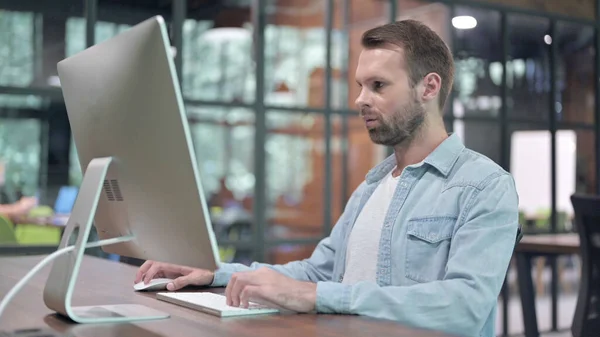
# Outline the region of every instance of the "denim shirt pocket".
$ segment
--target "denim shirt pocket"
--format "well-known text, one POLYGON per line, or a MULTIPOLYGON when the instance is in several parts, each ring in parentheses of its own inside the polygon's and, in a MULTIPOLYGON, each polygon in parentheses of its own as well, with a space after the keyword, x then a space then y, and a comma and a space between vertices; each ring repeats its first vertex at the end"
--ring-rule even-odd
POLYGON ((449 216, 435 216, 431 217, 413 218, 408 221, 405 256, 406 260, 405 270, 407 278, 416 282, 423 283, 442 279, 445 272, 454 226, 458 218, 449 216))

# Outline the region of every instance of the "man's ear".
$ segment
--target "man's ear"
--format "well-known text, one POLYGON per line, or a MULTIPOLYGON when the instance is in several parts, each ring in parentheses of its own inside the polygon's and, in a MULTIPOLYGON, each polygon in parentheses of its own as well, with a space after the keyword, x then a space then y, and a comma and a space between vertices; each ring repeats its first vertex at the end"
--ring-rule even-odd
POLYGON ((429 73, 423 78, 422 83, 424 89, 421 98, 423 102, 427 102, 431 101, 436 100, 439 94, 441 87, 442 81, 440 76, 436 73, 429 73))

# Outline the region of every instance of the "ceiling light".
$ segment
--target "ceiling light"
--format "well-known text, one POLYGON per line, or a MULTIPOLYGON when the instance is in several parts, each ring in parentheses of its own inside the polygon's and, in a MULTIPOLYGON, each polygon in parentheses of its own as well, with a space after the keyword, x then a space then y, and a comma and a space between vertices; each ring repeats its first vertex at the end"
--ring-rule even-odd
POLYGON ((202 34, 202 40, 209 42, 225 42, 242 41, 246 41, 251 38, 251 34, 249 30, 243 28, 235 27, 222 27, 211 29, 202 34))
POLYGON ((474 17, 470 16, 457 16, 452 19, 452 25, 457 29, 471 29, 476 27, 477 25, 477 21, 474 17))
POLYGON ((552 43, 552 37, 549 35, 545 35, 544 37, 544 41, 547 45, 551 45, 552 43))
POLYGON ((55 75, 54 75, 47 77, 47 83, 49 86, 56 87, 61 87, 61 82, 59 77, 55 75))

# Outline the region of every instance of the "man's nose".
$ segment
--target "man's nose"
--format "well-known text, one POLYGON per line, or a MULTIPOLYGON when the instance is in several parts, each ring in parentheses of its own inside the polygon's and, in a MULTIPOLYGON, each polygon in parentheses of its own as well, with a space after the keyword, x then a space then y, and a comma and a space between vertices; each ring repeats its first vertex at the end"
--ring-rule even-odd
POLYGON ((361 91, 358 97, 356 98, 355 103, 356 107, 360 110, 364 108, 366 108, 371 107, 371 103, 368 94, 365 90, 361 90, 361 91))

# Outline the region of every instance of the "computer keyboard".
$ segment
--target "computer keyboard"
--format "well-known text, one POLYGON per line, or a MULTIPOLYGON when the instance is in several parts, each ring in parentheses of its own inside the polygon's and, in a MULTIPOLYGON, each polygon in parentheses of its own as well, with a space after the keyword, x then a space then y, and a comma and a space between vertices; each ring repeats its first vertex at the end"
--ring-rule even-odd
POLYGON ((274 314, 279 313, 279 309, 268 308, 259 304, 251 302, 249 308, 244 308, 229 306, 226 303, 226 298, 224 295, 205 292, 157 292, 156 298, 161 300, 217 316, 222 317, 243 316, 263 314, 274 314))

